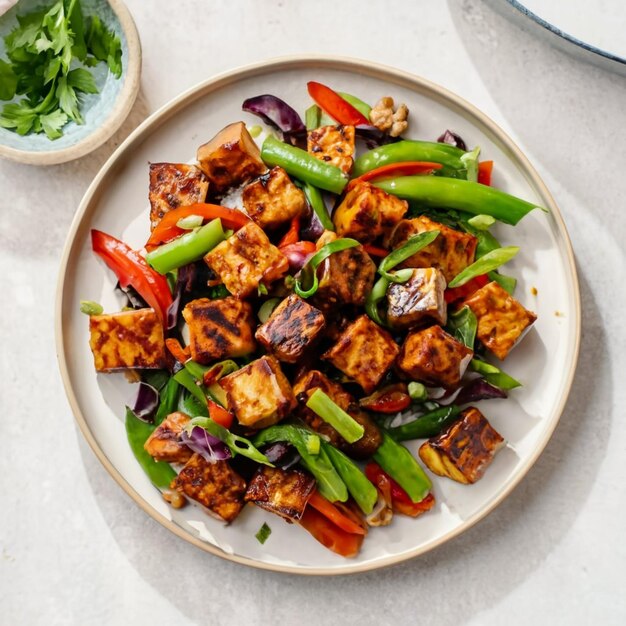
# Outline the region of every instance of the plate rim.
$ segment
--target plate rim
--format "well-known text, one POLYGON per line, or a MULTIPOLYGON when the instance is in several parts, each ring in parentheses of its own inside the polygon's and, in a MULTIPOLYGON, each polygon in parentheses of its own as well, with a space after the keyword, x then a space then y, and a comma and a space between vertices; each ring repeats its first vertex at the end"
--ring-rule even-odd
POLYGON ((123 85, 109 114, 101 125, 88 135, 76 143, 58 150, 34 151, 18 149, 0 143, 0 157, 29 165, 41 165, 45 166, 65 163, 86 155, 95 150, 108 140, 121 126, 128 116, 136 100, 139 91, 142 62, 142 52, 140 39, 136 25, 129 10, 122 0, 107 0, 118 20, 126 38, 128 49, 128 63, 123 85))
POLYGON ((490 513, 515 489, 535 463, 550 439, 561 417, 570 393, 578 361, 581 337, 581 305, 580 288, 572 244, 560 210, 543 181, 528 159, 511 138, 488 116, 463 98, 431 81, 411 73, 369 60, 343 56, 308 54, 276 57, 224 71, 194 85, 158 109, 139 125, 113 153, 102 167, 86 191, 71 223, 62 253, 56 290, 55 313, 55 336, 58 364, 69 405, 81 432, 92 450, 107 471, 129 497, 148 515, 177 536, 209 553, 227 560, 259 569, 292 574, 322 576, 352 574, 384 568, 409 560, 436 548, 464 532, 490 513), (567 264, 574 288, 574 343, 571 363, 564 379, 563 392, 541 440, 510 483, 484 508, 447 533, 425 545, 401 554, 382 558, 374 562, 360 563, 348 561, 335 567, 307 567, 258 561, 254 559, 225 552, 218 547, 202 540, 161 514, 138 494, 108 458, 97 442, 80 408, 69 377, 63 331, 63 309, 68 263, 77 244, 76 234, 81 224, 93 211, 94 197, 101 182, 116 165, 117 160, 137 141, 155 131, 182 107, 192 104, 196 100, 233 82, 272 72, 299 69, 307 69, 313 67, 363 73, 367 75, 423 92, 475 118, 491 133, 517 162, 521 172, 549 208, 556 222, 559 234, 562 238, 567 264))

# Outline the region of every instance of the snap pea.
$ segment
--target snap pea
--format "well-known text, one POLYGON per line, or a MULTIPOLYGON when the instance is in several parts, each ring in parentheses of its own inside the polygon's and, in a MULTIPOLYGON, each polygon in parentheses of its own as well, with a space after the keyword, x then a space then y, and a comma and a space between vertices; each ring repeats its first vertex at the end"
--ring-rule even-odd
POLYGON ((373 458, 387 474, 397 482, 406 492, 414 503, 421 502, 429 493, 432 485, 430 480, 408 449, 398 443, 385 431, 381 430, 383 441, 373 456, 373 458))
POLYGON ((167 463, 154 460, 144 448, 144 444, 156 427, 155 425, 146 423, 136 417, 132 411, 127 407, 125 419, 125 429, 130 447, 136 459, 153 484, 158 488, 163 489, 167 489, 173 479, 177 475, 173 468, 167 463))
POLYGON ((326 190, 339 195, 348 183, 348 177, 342 170, 311 155, 301 149, 282 142, 270 135, 264 141, 261 152, 261 158, 269 167, 279 166, 286 170, 291 176, 308 183, 320 189, 326 190))
POLYGON ((475 357, 470 362, 470 368, 474 371, 482 375, 485 380, 491 384, 503 390, 510 390, 521 386, 521 383, 495 366, 475 357))
POLYGON ((251 441, 243 437, 236 435, 224 427, 214 421, 209 417, 203 417, 199 416, 192 419, 185 428, 189 433, 196 427, 201 427, 211 435, 223 442, 229 449, 233 457, 238 454, 246 457, 256 462, 273 467, 265 455, 256 448, 251 441))
POLYGON ((314 436, 319 442, 319 437, 306 429, 298 426, 287 424, 281 424, 268 427, 256 435, 252 442, 259 447, 265 444, 279 442, 288 442, 295 447, 300 455, 302 464, 315 477, 319 493, 332 502, 338 501, 345 502, 348 498, 348 492, 347 487, 334 467, 324 449, 320 446, 318 454, 311 454, 307 441, 314 436))
POLYGON ((510 195, 497 189, 465 180, 453 179, 440 176, 406 176, 388 180, 380 181, 373 183, 386 192, 408 200, 415 201, 427 206, 442 208, 450 208, 467 212, 476 215, 483 214, 490 215, 498 220, 511 225, 515 225, 534 208, 546 209, 510 195))
POLYGON ((325 230, 329 230, 333 231, 335 230, 333 222, 328 213, 321 193, 319 189, 310 184, 305 182, 303 186, 303 190, 309 204, 325 230))
POLYGON ((197 229, 187 233, 167 243, 160 246, 146 255, 146 260, 153 269, 163 275, 172 270, 196 261, 222 241, 225 237, 220 219, 216 218, 207 224, 197 229))
POLYGON ((486 254, 462 271, 452 279, 448 285, 449 289, 461 286, 477 276, 485 274, 499 267, 513 258, 519 251, 519 246, 510 246, 496 249, 486 254))
POLYGON ((319 127, 320 114, 321 110, 318 106, 314 104, 307 108, 305 112, 305 124, 307 131, 313 130, 319 127))
POLYGON ((357 177, 367 172, 388 164, 412 161, 423 161, 441 163, 444 167, 436 173, 445 176, 466 178, 467 172, 467 164, 463 162, 462 158, 467 152, 450 145, 441 143, 411 140, 403 140, 376 148, 364 154, 355 160, 352 176, 357 177))
POLYGON ((373 508, 376 503, 378 496, 376 488, 368 479, 356 463, 342 452, 330 444, 324 441, 322 445, 323 448, 337 472, 346 485, 348 491, 359 507, 366 515, 372 512, 373 508))
POLYGON ((433 437, 440 433, 443 429, 456 420, 461 410, 458 406, 454 405, 438 408, 425 414, 410 422, 388 430, 389 435, 397 441, 402 441, 416 439, 433 437))
POLYGON ((206 395, 204 390, 197 384, 196 379, 187 369, 182 369, 174 375, 173 378, 186 389, 201 403, 206 404, 206 395))
POLYGON ((176 410, 180 391, 180 384, 172 376, 160 393, 160 401, 154 419, 155 425, 159 425, 167 416, 176 410))

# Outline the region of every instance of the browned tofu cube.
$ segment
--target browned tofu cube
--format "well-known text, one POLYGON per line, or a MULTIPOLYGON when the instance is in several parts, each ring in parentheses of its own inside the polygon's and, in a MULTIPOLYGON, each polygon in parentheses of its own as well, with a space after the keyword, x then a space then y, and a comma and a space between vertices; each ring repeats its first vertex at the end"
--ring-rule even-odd
POLYGON ((166 366, 165 344, 162 323, 152 308, 142 309, 111 314, 91 315, 89 324, 90 334, 90 345, 94 358, 95 371, 106 372, 127 368, 150 369, 159 369, 166 366))
POLYGON ((152 433, 144 445, 145 450, 157 461, 161 461, 169 463, 186 463, 191 457, 193 453, 187 446, 180 441, 180 436, 184 428, 190 419, 186 414, 179 412, 174 412, 167 417, 152 433))
POLYGON ((308 348, 316 342, 325 326, 324 316, 319 310, 313 307, 297 295, 292 294, 278 305, 267 321, 258 328, 255 335, 258 342, 281 361, 289 363, 296 363, 308 348))
POLYGON ((426 321, 445 325, 447 318, 447 307, 444 297, 446 282, 441 272, 434 268, 419 268, 413 270, 411 277, 406 283, 391 283, 387 291, 388 306, 387 313, 387 320, 394 329, 409 329, 420 325, 426 321))
POLYGON ((229 409, 234 412, 240 424, 247 427, 256 428, 262 428, 274 424, 288 415, 296 404, 291 386, 282 371, 278 362, 272 356, 264 356, 250 363, 246 366, 220 380, 220 384, 227 393, 229 409))
POLYGON ((393 226, 401 220, 408 209, 408 202, 389 194, 369 183, 356 180, 349 188, 342 202, 333 213, 333 220, 339 237, 351 237, 365 243, 370 242, 382 235, 385 229, 393 226))
POLYGON ((365 315, 361 315, 341 334, 335 345, 324 354, 322 358, 332 363, 335 367, 354 380, 369 394, 373 391, 392 365, 399 352, 399 348, 389 333, 376 324, 365 315))
POLYGON ((196 453, 189 460, 178 475, 171 483, 171 488, 176 490, 200 504, 211 514, 229 523, 235 519, 243 507, 246 484, 242 477, 231 467, 228 461, 220 461, 210 462, 204 459, 201 455, 196 453))
POLYGON ((237 186, 265 172, 267 168, 261 159, 259 149, 247 130, 243 122, 236 122, 227 126, 208 142, 198 148, 197 157, 200 167, 209 179, 213 192, 221 193, 232 187, 237 186))
POLYGON ((477 408, 469 407, 462 412, 459 419, 447 427, 445 431, 423 443, 419 450, 420 457, 430 470, 437 475, 447 477, 465 484, 474 483, 481 478, 497 452, 505 444, 502 436, 491 426, 487 420, 477 408))
POLYGON ((244 207, 248 215, 263 229, 270 230, 280 226, 305 213, 306 209, 306 200, 303 192, 295 186, 284 169, 280 167, 274 167, 270 171, 248 184, 243 190, 242 199, 244 207))
POLYGON ((256 346, 253 334, 256 323, 253 309, 250 303, 238 299, 234 297, 227 297, 222 299, 211 300, 206 298, 197 299, 190 302, 184 307, 182 314, 189 328, 190 341, 189 346, 192 359, 199 363, 207 364, 213 361, 229 357, 238 357, 246 355, 254 351, 256 346))
MULTIPOLYGON (((373 286, 377 267, 361 245, 332 254, 319 265, 317 272, 319 283, 318 289, 312 300, 313 304, 324 312, 346 305, 363 306, 367 297, 373 286)), ((333 237, 327 236, 325 232, 320 239, 327 243, 335 238, 334 233, 330 233, 333 237)), ((322 247, 320 240, 317 245, 318 249, 322 247)))
POLYGON ((218 275, 230 293, 239 298, 244 298, 256 292, 260 284, 267 286, 285 275, 289 268, 288 259, 275 246, 271 244, 266 234, 256 223, 250 222, 240 229, 230 237, 211 250, 204 258, 209 267, 218 275))
POLYGON ((299 469, 290 469, 286 470, 266 466, 262 466, 257 471, 248 486, 245 496, 245 502, 251 502, 268 511, 279 515, 289 521, 298 521, 302 515, 310 497, 315 489, 316 482, 314 478, 299 469))
POLYGON ((324 126, 309 132, 307 139, 307 149, 310 154, 323 161, 333 165, 348 173, 351 171, 353 164, 353 157, 355 150, 355 130, 354 126, 346 125, 339 125, 335 126, 324 126))
POLYGON ((424 215, 416 218, 400 221, 396 227, 392 229, 385 241, 387 247, 395 249, 401 246, 411 237, 418 234, 434 230, 439 230, 440 234, 433 242, 403 262, 399 267, 416 268, 434 267, 442 271, 447 283, 468 266, 473 263, 477 242, 477 238, 470 234, 458 231, 431 220, 424 215))
POLYGON ((294 391, 299 407, 299 414, 302 418, 312 429, 328 439, 331 444, 340 449, 353 458, 363 459, 371 457, 382 443, 382 436, 378 427, 370 416, 359 408, 350 394, 339 384, 331 380, 322 373, 316 370, 311 370, 299 378, 294 385, 294 391), (320 389, 327 395, 341 408, 352 416, 364 429, 364 435, 351 445, 329 424, 323 420, 314 412, 305 405, 315 389, 320 389))
POLYGON ((204 173, 195 165, 166 163, 151 163, 149 177, 149 197, 151 208, 150 216, 151 224, 153 230, 163 216, 172 209, 197 203, 201 203, 206 200, 209 184, 208 180, 204 173))
POLYGON ((491 282, 475 292, 460 305, 468 305, 478 319, 477 337, 483 344, 488 349, 500 359, 504 359, 527 328, 534 323, 537 317, 533 312, 529 311, 496 282, 491 282))
POLYGON ((447 388, 453 388, 459 385, 461 379, 473 355, 473 351, 446 332, 440 326, 436 325, 425 329, 411 332, 404 341, 396 366, 411 379, 432 385, 437 385, 447 388))

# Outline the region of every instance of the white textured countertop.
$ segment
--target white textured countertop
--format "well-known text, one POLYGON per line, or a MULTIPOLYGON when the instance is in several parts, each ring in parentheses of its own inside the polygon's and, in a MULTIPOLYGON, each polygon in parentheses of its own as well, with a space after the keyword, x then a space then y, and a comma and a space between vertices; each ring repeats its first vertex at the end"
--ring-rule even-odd
POLYGON ((0 471, 3 499, 0 511, 0 624, 150 624, 412 624, 626 624, 626 472, 624 285, 626 79, 572 59, 519 30, 479 0, 399 3, 320 0, 306 3, 270 0, 245 1, 128 1, 142 39, 144 60, 141 92, 130 118, 115 137, 92 155, 73 163, 43 169, 0 161, 0 254, 3 298, 0 386, 0 471), (486 112, 514 138, 536 166, 561 208, 577 255, 583 306, 582 354, 569 403, 551 443, 524 481, 502 505, 471 530, 435 551, 395 568, 363 575, 324 579, 294 577, 253 570, 208 555, 173 536, 137 508, 102 468, 76 428, 57 371, 53 331, 54 294, 61 249, 73 214, 91 179, 119 143, 145 117, 181 91, 219 71, 258 60, 293 53, 325 53, 368 58, 419 74, 456 92, 486 112))

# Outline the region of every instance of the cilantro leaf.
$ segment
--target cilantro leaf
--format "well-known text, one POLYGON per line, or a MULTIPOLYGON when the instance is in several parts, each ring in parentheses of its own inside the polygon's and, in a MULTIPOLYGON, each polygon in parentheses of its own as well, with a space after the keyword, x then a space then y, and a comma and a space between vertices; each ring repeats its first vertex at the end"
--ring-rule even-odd
POLYGON ((10 64, 0 59, 0 100, 10 100, 15 96, 18 80, 10 64))
POLYGON ((68 116, 62 111, 58 109, 49 114, 40 116, 40 120, 42 128, 48 137, 48 138, 52 140, 62 136, 61 128, 68 122, 68 116))
POLYGON ((70 71, 67 76, 67 83, 75 89, 87 93, 98 93, 98 89, 92 74, 89 71, 82 68, 77 68, 70 71))

